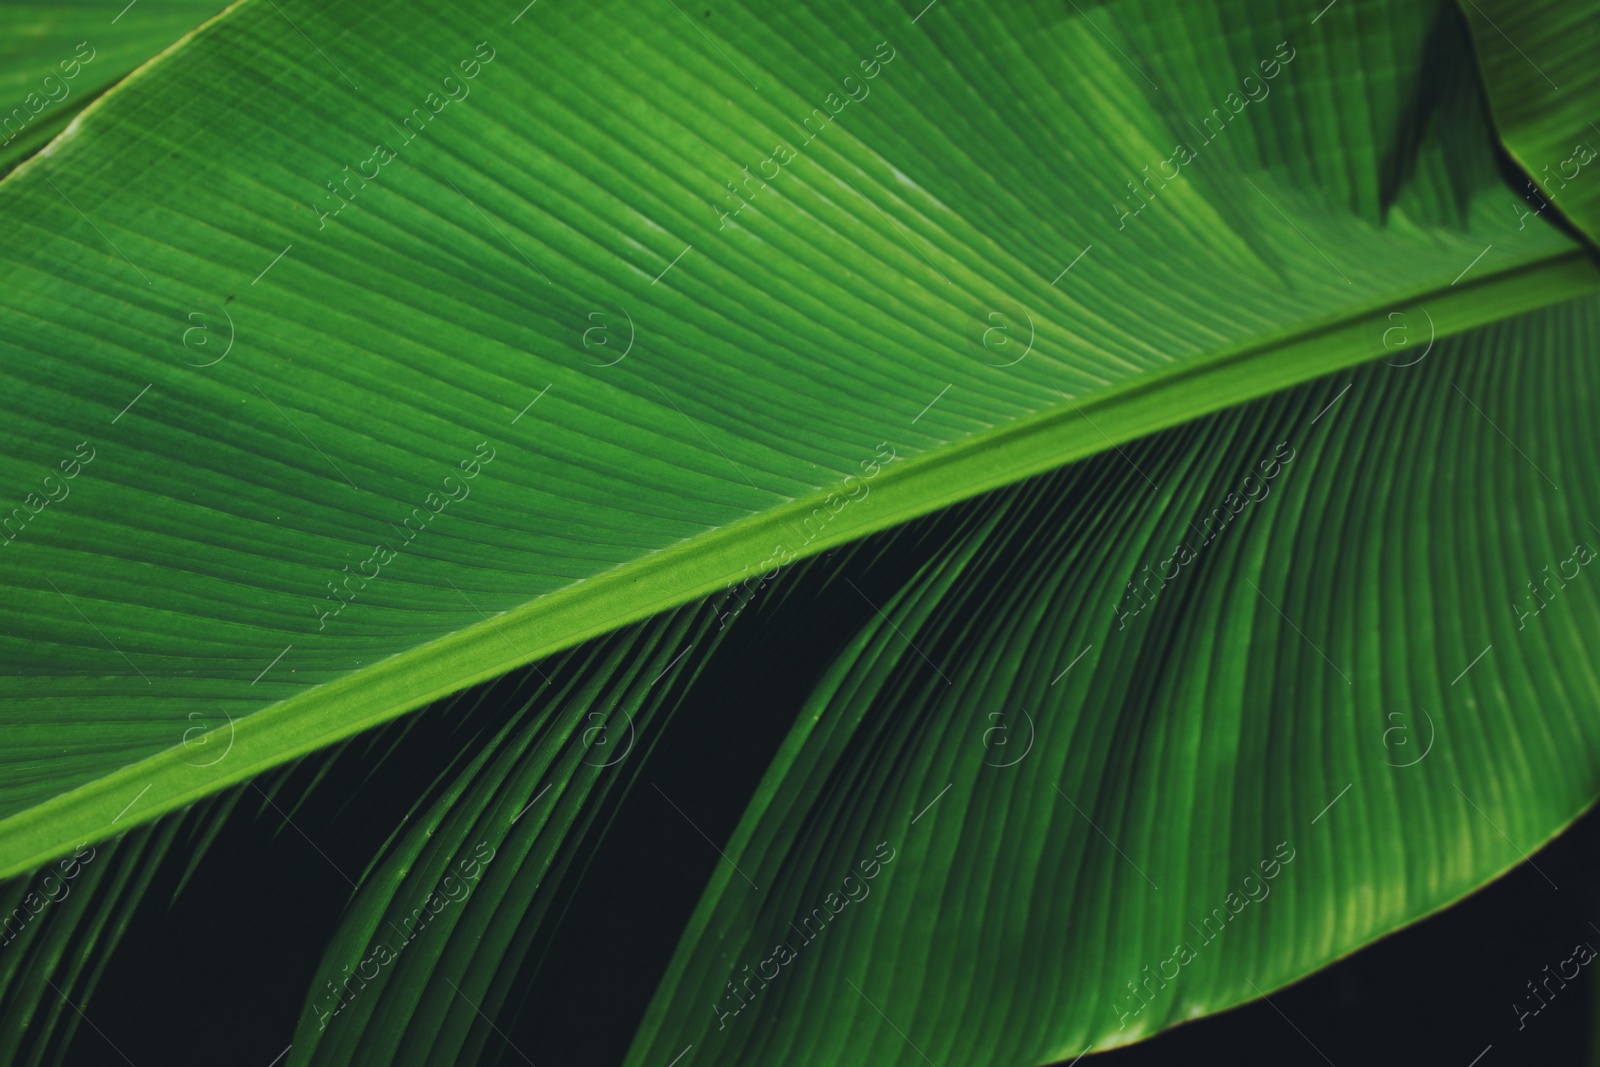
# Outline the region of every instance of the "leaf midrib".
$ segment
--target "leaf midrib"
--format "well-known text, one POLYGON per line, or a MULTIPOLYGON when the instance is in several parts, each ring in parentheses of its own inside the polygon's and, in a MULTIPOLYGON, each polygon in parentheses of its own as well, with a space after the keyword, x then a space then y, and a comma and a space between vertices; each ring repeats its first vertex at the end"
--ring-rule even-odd
MULTIPOLYGON (((80 843, 118 832, 478 682, 726 587, 769 556, 778 527, 825 505, 831 486, 711 530, 423 644, 256 711, 208 735, 206 741, 224 745, 223 730, 233 731, 229 756, 211 768, 197 768, 182 759, 187 749, 177 745, 0 821, 0 878, 25 871, 80 843), (509 644, 516 656, 496 655, 509 644), (137 809, 123 812, 137 793, 137 809)), ((869 484, 867 496, 843 509, 796 556, 808 556, 1135 439, 1373 358, 1371 326, 1389 311, 1416 308, 1425 300, 1440 338, 1600 289, 1600 275, 1581 250, 1574 249, 1517 265, 1461 286, 1443 285, 1308 324, 1106 390, 1073 406, 1058 406, 888 465, 869 484)))

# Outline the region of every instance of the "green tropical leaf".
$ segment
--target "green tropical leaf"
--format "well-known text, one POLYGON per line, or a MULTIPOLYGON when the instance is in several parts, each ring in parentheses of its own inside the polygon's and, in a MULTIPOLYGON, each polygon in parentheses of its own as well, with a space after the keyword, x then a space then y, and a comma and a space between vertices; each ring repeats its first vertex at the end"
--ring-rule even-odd
MULTIPOLYGON (((0 945, 0 1060, 60 1063, 131 919, 214 877, 207 850, 245 818, 269 820, 323 851, 298 823, 351 801, 324 781, 364 773, 405 786, 404 802, 363 826, 361 868, 307 990, 287 1064, 475 1062, 515 1050, 501 1028, 525 1013, 594 857, 684 750, 658 745, 668 727, 724 697, 733 660, 788 655, 802 633, 826 665, 759 713, 789 732, 760 780, 718 782, 732 838, 699 830, 720 858, 636 1035, 627 1062, 1038 1063, 1116 1046, 1265 995, 1473 891, 1558 832, 1600 794, 1594 677, 1582 648, 1600 605, 1583 579, 1597 475, 1585 438, 1600 301, 1589 186, 1534 170, 1593 110, 1583 7, 1353 0, 1312 11, 1252 2, 1243 13, 1142 0, 697 9, 386 1, 360 7, 241 2, 186 37, 207 9, 147 0, 64 98, 1 150, 0 205, 0 370, 13 418, 0 427, 0 577, 11 612, 1 631, 0 900, 20 927, 0 945), (34 911, 61 864, 93 842, 104 857, 67 900, 34 911), (641 750, 623 769, 589 760, 620 714, 641 750), (859 598, 842 629, 809 595, 859 598)), ((112 12, 28 5, 12 13, 6 83, 25 96, 57 45, 112 12)))
POLYGON ((76 0, 26 1, 7 5, 4 36, 0 38, 0 174, 5 173, 57 135, 88 104, 138 66, 167 47, 222 8, 221 0, 137 0, 118 11, 108 11, 107 5, 76 0))
POLYGON ((1213 417, 987 498, 950 543, 855 636, 813 693, 725 851, 627 1062, 663 1063, 692 1046, 695 1063, 1047 1063, 1107 1049, 1262 996, 1456 900, 1535 852, 1600 795, 1600 684, 1582 648, 1600 623, 1600 588, 1587 566, 1600 558, 1600 469, 1586 444, 1599 383, 1592 354, 1600 303, 1591 297, 1440 343, 1429 359, 1404 369, 1380 364, 1213 417))
POLYGON ((718 610, 683 610, 545 666, 553 681, 524 674, 515 684, 534 687, 492 735, 463 749, 464 763, 416 813, 363 877, 313 982, 295 1036, 295 1063, 421 1063, 445 1054, 452 1061, 476 1061, 495 1030, 484 1021, 498 1015, 517 980, 529 948, 582 859, 577 845, 603 831, 609 793, 630 785, 632 774, 612 769, 649 746, 655 715, 682 697, 684 683, 719 643, 718 610))
POLYGON ((82 1012, 135 909, 144 901, 152 873, 171 849, 185 823, 202 821, 206 816, 189 813, 155 825, 140 827, 114 842, 83 846, 28 878, 12 879, 0 893, 0 1048, 0 1060, 8 1064, 61 1063, 83 1019, 82 1012))
POLYGON ((1577 3, 1509 3, 1502 0, 1465 0, 1461 6, 1472 28, 1474 43, 1498 132, 1507 149, 1526 174, 1521 187, 1527 202, 1517 208, 1519 232, 1540 216, 1563 217, 1585 233, 1592 245, 1600 228, 1600 127, 1595 124, 1594 100, 1600 93, 1600 75, 1591 59, 1595 30, 1600 21, 1600 6, 1589 0, 1577 3))
POLYGON ((1466 74, 1435 86, 1429 71, 1464 70, 1465 34, 1449 5, 1347 4, 1317 22, 1276 10, 1233 30, 1196 11, 1129 3, 1077 16, 1040 2, 974 12, 949 5, 914 23, 898 8, 725 15, 702 26, 670 7, 625 19, 637 62, 617 71, 611 8, 435 11, 401 0, 357 10, 236 6, 87 111, 75 132, 0 184, 7 241, 3 365, 14 410, 0 471, 15 491, 0 567, 14 615, 0 652, 16 682, 4 712, 13 737, 0 803, 0 871, 19 872, 84 840, 151 817, 472 683, 772 567, 1123 441, 1382 353, 1386 316, 1424 304, 1443 335, 1594 288, 1596 272, 1560 233, 1531 229, 1485 258, 1482 241, 1513 223, 1466 74), (1218 103, 1225 126, 1137 218, 1112 212, 1142 161, 1173 155, 1175 88, 1218 103), (733 219, 710 209, 715 181, 791 138, 797 158, 733 219), (873 89, 804 145, 791 122, 828 95, 866 61, 873 89), (202 722, 228 757, 205 767, 182 740, 202 722), (1271 95, 1231 116, 1234 87, 1260 92, 1271 69, 1271 95), (1026 109, 998 123, 985 100, 1018 98, 1026 109), (1116 48, 1102 32, 1136 25, 1116 48))

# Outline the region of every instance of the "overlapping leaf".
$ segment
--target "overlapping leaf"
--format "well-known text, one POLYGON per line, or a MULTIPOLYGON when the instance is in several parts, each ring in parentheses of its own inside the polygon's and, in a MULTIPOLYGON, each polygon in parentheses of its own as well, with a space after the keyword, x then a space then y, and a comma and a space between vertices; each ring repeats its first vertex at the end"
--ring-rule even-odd
POLYGON ((627 1062, 714 1063, 1023 1064, 1070 1060, 1263 995, 1467 894, 1554 836, 1600 793, 1600 681, 1584 648, 1600 623, 1600 471, 1591 442, 1600 302, 1589 299, 1515 319, 1358 372, 1225 413, 999 494, 972 509, 972 525, 868 624, 818 687, 729 844, 627 1062))
POLYGON ((1521 188, 1526 202, 1517 207, 1519 230, 1542 216, 1569 220, 1594 243, 1600 230, 1600 127, 1595 124, 1595 102, 1600 90, 1600 74, 1592 59, 1600 34, 1600 6, 1590 1, 1513 3, 1502 0, 1463 0, 1462 9, 1473 30, 1474 45, 1499 136, 1527 176, 1521 188))
POLYGON ((614 792, 626 790, 660 728, 652 721, 681 697, 684 683, 719 643, 718 610, 709 607, 675 613, 522 677, 533 689, 490 737, 463 745, 462 764, 423 809, 408 817, 373 868, 366 872, 314 981, 296 1033, 292 1063, 476 1062, 486 1041, 500 1041, 491 1024, 525 976, 523 966, 549 911, 558 911, 572 873, 586 865, 580 845, 609 818, 614 792))

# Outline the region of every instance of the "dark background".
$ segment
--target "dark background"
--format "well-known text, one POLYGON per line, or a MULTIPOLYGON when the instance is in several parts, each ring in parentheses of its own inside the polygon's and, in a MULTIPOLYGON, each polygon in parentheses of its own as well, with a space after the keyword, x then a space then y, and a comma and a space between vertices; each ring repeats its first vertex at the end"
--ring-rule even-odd
MULTIPOLYGON (((436 708, 373 770, 378 745, 344 752, 330 770, 309 764, 293 771, 279 796, 292 795, 326 769, 290 828, 246 786, 241 804, 172 908, 161 908, 175 887, 180 865, 166 863, 111 959, 87 1013, 100 1030, 81 1026, 65 1062, 72 1064, 268 1064, 288 1046, 312 978, 350 890, 336 866, 356 878, 460 729, 436 708)), ((1589 966, 1520 1030, 1513 1003, 1531 1004, 1526 984, 1567 958, 1580 940, 1600 947, 1600 881, 1592 858, 1600 853, 1600 813, 1592 811, 1528 863, 1451 908, 1392 936, 1265 1000, 1177 1028, 1138 1045, 1085 1058, 1084 1066, 1127 1067, 1174 1063, 1387 1065, 1600 1064, 1594 1052, 1597 995, 1589 966)), ((516 1051, 492 1038, 488 1063, 618 1064, 717 856, 645 785, 633 788, 532 976, 515 1020, 497 1019, 516 1051)), ((836 643, 825 635, 850 633, 854 610, 841 598, 814 610, 815 631, 794 636, 808 652, 775 663, 730 647, 699 692, 717 694, 716 706, 698 706, 674 720, 647 772, 706 833, 719 841, 732 831, 747 796, 789 721, 762 704, 775 692, 794 692, 836 643)))
MULTIPOLYGON (((473 709, 444 702, 257 782, 293 820, 293 826, 250 784, 174 900, 190 857, 180 844, 159 868, 105 970, 63 1062, 72 1065, 269 1065, 288 1047, 321 958, 360 873, 447 763, 507 713, 492 687, 473 709)), ((757 599, 751 624, 731 627, 679 711, 666 723, 604 836, 592 844, 585 876, 569 888, 561 925, 535 944, 518 1010, 501 1013, 484 1062, 557 1066, 619 1063, 718 856, 684 819, 715 840, 727 839, 815 679, 874 609, 899 587, 947 532, 936 523, 916 524, 892 544, 878 538, 800 566, 757 599), (684 815, 659 801, 652 783, 674 799, 684 815)), ((1520 1030, 1514 1004, 1532 1005, 1526 984, 1569 957, 1579 941, 1600 947, 1600 811, 1590 811, 1545 850, 1471 897, 1259 1002, 1175 1028, 1142 1044, 1086 1057, 1082 1067, 1136 1067, 1195 1062, 1252 1065, 1594 1065, 1599 993, 1588 967, 1520 1030)))

